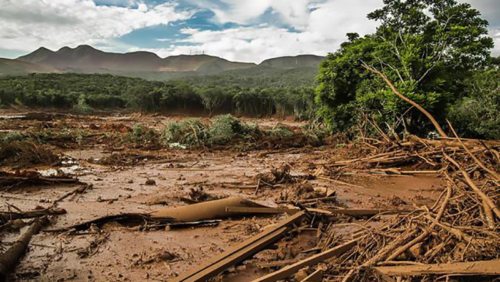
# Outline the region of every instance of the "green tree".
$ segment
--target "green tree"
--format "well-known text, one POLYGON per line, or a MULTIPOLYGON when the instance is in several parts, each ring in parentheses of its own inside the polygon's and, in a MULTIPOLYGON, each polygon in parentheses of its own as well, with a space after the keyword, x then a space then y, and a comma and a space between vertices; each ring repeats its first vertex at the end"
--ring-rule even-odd
POLYGON ((475 137, 483 138, 500 139, 500 70, 494 67, 485 70, 476 72, 472 77, 467 80, 467 84, 466 91, 468 92, 466 96, 459 100, 451 107, 449 117, 456 130, 465 135, 475 137))
POLYGON ((369 14, 367 18, 381 22, 374 34, 361 37, 354 33, 348 34, 349 41, 342 44, 340 50, 328 56, 320 67, 316 92, 316 99, 320 106, 319 112, 333 129, 344 130, 352 126, 363 113, 369 113, 378 121, 393 125, 397 124, 403 114, 407 126, 415 133, 429 129, 429 123, 420 113, 394 95, 380 79, 360 66, 364 62, 384 72, 402 93, 424 107, 439 120, 443 121, 448 105, 465 95, 464 88, 465 80, 474 70, 484 66, 489 61, 489 51, 493 46, 492 38, 487 37, 487 22, 481 18, 479 12, 468 4, 459 4, 454 0, 384 0, 384 7, 369 14))

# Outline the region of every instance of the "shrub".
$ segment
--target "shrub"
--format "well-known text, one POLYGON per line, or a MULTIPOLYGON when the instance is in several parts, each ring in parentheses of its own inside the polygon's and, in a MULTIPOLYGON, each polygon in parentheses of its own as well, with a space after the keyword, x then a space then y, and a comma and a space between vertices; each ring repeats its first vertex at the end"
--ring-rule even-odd
POLYGON ((270 136, 280 138, 289 138, 293 136, 294 134, 294 132, 290 129, 284 125, 280 123, 277 124, 277 125, 272 128, 269 132, 270 136))
POLYGON ((20 132, 18 131, 14 131, 10 132, 2 133, 0 135, 0 142, 4 143, 8 143, 16 141, 22 141, 26 139, 26 136, 20 132))
POLYGON ((187 145, 203 145, 207 142, 208 138, 208 134, 207 127, 198 119, 188 119, 178 122, 174 122, 167 124, 164 130, 162 135, 162 139, 165 144, 176 143, 187 145))
POLYGON ((87 113, 91 113, 93 110, 87 103, 85 96, 83 94, 79 96, 77 104, 74 106, 74 110, 79 113, 85 114, 87 113))
POLYGON ((136 124, 132 127, 132 131, 128 133, 127 137, 128 141, 130 141, 136 144, 156 144, 158 140, 158 136, 157 132, 153 129, 148 128, 140 124, 136 124))
POLYGON ((210 143, 215 144, 219 144, 221 145, 226 144, 236 137, 243 137, 251 132, 251 128, 246 125, 232 115, 228 114, 229 115, 222 115, 215 118, 210 127, 208 132, 210 139, 210 143))

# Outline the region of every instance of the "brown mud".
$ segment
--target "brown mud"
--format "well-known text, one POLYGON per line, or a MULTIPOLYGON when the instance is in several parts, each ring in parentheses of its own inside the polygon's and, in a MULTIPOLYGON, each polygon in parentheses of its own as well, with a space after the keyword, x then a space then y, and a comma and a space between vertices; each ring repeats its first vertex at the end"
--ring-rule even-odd
MULTIPOLYGON (((65 214, 51 217, 50 227, 33 237, 28 250, 10 277, 13 281, 37 280, 49 281, 164 281, 175 277, 277 222, 287 215, 254 216, 226 219, 210 226, 172 227, 145 230, 139 226, 129 226, 111 222, 101 228, 93 227, 79 233, 50 231, 108 215, 123 213, 149 213, 166 206, 173 207, 187 204, 186 199, 196 200, 198 192, 218 198, 230 196, 240 196, 271 207, 286 203, 305 202, 330 195, 333 201, 316 204, 317 208, 340 207, 355 209, 376 209, 403 210, 423 206, 432 206, 442 193, 446 182, 440 174, 394 174, 363 169, 356 173, 332 175, 333 168, 329 166, 333 161, 360 157, 362 151, 336 143, 315 147, 240 150, 232 148, 222 149, 152 149, 108 142, 117 134, 128 132, 137 123, 160 129, 170 120, 178 118, 135 114, 122 116, 25 115, 24 113, 7 113, 12 119, 0 118, 0 130, 25 132, 48 131, 59 134, 59 137, 47 136, 47 144, 60 159, 56 163, 51 155, 48 162, 29 162, 29 169, 50 175, 53 171, 76 177, 89 188, 73 193, 57 203, 57 207, 66 210, 65 214), (268 177, 270 173, 286 166, 288 179, 268 177), (63 134, 69 129, 87 131, 81 138, 63 134)), ((217 278, 223 281, 250 281, 283 266, 283 262, 296 262, 318 243, 317 230, 306 228, 279 241, 275 247, 261 252, 242 264, 228 269, 217 278)), ((35 185, 0 192, 0 211, 20 210, 25 211, 51 207, 56 200, 78 188, 80 184, 62 183, 47 186, 35 185)), ((338 234, 350 234, 353 225, 380 225, 392 219, 391 214, 369 218, 339 217, 337 229, 338 234)), ((4 251, 25 227, 19 226, 11 231, 1 231, 0 253, 4 251)), ((287 121, 250 119, 263 128, 269 128, 283 122, 294 129, 304 124, 287 121)), ((4 163, 0 160, 1 170, 13 172, 19 168, 21 163, 10 159, 4 163)), ((400 169, 411 170, 411 165, 400 169)))

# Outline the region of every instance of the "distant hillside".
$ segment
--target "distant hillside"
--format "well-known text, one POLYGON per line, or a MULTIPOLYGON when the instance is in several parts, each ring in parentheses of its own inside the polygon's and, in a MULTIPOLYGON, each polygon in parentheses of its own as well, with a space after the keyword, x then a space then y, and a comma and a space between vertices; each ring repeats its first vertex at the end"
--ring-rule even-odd
POLYGON ((3 63, 1 75, 9 74, 16 75, 34 72, 50 72, 95 73, 110 74, 133 77, 138 77, 151 80, 167 80, 219 75, 260 77, 272 76, 277 77, 289 75, 285 70, 303 70, 291 76, 300 80, 310 80, 315 74, 317 68, 323 57, 312 55, 303 55, 268 59, 257 65, 253 63, 233 62, 219 57, 207 55, 180 55, 161 58, 154 53, 142 51, 126 53, 117 53, 105 52, 86 45, 81 45, 75 48, 65 47, 55 51, 42 47, 31 53, 20 57, 16 60, 10 60, 24 64, 16 67, 3 63))
POLYGON ((259 66, 263 66, 281 69, 290 69, 304 67, 312 67, 317 68, 320 63, 325 57, 313 55, 299 55, 297 56, 292 56, 280 57, 264 60, 259 66))
POLYGON ((255 64, 251 63, 232 62, 218 57, 207 55, 180 55, 167 57, 162 61, 164 62, 161 71, 180 71, 184 72, 191 71, 197 71, 203 73, 209 73, 220 72, 228 70, 237 69, 247 68, 255 66, 255 64))
POLYGON ((57 71, 53 68, 45 66, 13 59, 6 59, 0 58, 0 76, 7 75, 23 75, 31 73, 46 73, 55 72, 57 71))
POLYGON ((42 47, 27 55, 19 57, 18 59, 27 62, 41 64, 55 68, 65 72, 101 73, 154 72, 185 72, 198 71, 204 73, 216 73, 233 69, 248 68, 256 64, 246 63, 231 62, 221 58, 207 55, 187 55, 173 56, 163 59, 153 53, 141 51, 121 54, 115 53, 104 52, 87 45, 81 45, 75 48, 64 47, 55 52, 42 47))

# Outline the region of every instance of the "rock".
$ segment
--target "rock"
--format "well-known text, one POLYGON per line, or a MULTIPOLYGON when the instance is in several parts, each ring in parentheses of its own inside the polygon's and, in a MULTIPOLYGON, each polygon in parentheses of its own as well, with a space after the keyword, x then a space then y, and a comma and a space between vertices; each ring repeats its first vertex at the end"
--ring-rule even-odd
POLYGON ((156 184, 155 180, 151 179, 147 179, 145 183, 145 185, 152 186, 156 185, 156 184))

